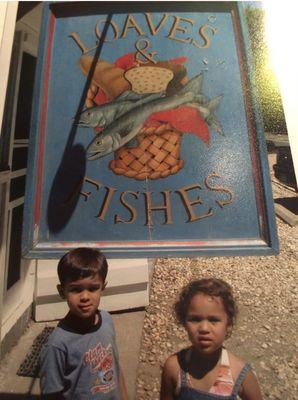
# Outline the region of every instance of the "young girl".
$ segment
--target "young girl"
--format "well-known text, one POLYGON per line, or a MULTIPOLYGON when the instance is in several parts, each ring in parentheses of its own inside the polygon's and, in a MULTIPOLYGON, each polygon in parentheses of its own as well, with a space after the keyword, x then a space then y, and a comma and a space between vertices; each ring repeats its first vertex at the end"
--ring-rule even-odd
POLYGON ((262 400, 260 389, 255 375, 251 370, 250 366, 226 349, 223 345, 224 340, 230 335, 237 313, 237 307, 233 297, 231 287, 225 282, 219 279, 209 278, 193 281, 181 290, 180 296, 175 306, 175 312, 179 323, 183 325, 187 332, 191 343, 190 347, 170 356, 164 365, 161 388, 160 400, 202 400, 229 399, 262 400))

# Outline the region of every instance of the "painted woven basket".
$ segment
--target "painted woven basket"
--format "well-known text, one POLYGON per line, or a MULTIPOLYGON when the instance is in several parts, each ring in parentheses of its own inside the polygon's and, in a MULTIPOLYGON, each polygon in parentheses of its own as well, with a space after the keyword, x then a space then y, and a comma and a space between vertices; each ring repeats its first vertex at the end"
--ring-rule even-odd
POLYGON ((138 146, 133 148, 123 147, 114 153, 114 158, 109 165, 112 171, 116 174, 139 180, 164 178, 179 171, 184 166, 184 161, 180 159, 180 149, 182 133, 176 130, 168 123, 155 122, 143 127, 137 137, 138 142, 138 146))

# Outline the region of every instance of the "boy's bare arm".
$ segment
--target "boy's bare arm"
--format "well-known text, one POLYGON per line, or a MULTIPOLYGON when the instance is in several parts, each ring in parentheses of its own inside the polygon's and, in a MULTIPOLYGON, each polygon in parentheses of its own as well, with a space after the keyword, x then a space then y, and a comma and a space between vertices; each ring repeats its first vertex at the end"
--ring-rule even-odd
POLYGON ((120 365, 119 378, 119 386, 120 396, 121 400, 128 400, 128 396, 125 381, 124 376, 120 365))

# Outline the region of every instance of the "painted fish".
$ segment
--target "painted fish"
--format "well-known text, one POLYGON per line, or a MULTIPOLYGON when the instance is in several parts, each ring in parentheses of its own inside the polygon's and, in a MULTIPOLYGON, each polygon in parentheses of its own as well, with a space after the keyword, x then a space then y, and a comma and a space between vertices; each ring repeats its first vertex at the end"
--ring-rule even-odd
POLYGON ((194 96, 193 92, 189 92, 181 95, 177 95, 153 101, 143 106, 137 107, 124 115, 117 119, 111 124, 99 135, 94 139, 88 147, 87 152, 89 160, 94 160, 115 151, 121 147, 134 139, 142 127, 147 118, 154 112, 176 108, 183 104, 192 100, 194 96))
POLYGON ((130 142, 135 138, 145 122, 151 114, 155 112, 168 110, 176 108, 184 104, 192 102, 196 95, 200 94, 202 83, 202 73, 193 78, 175 95, 158 99, 134 108, 117 119, 108 126, 104 130, 101 134, 97 135, 87 148, 87 155, 88 160, 94 160, 104 156, 118 149, 124 145, 130 142))
POLYGON ((185 105, 197 109, 202 117, 206 122, 214 131, 219 133, 222 135, 224 134, 223 131, 221 124, 220 124, 215 115, 215 111, 218 107, 224 95, 220 95, 210 100, 207 99, 209 98, 204 99, 204 102, 202 102, 202 98, 200 97, 198 102, 195 96, 194 102, 185 105))
POLYGON ((146 96, 137 94, 131 91, 126 91, 114 101, 101 105, 90 108, 84 111, 76 117, 78 126, 83 127, 94 128, 98 127, 103 128, 107 126, 112 123, 115 119, 126 113, 132 109, 164 96, 164 92, 147 95, 146 96))

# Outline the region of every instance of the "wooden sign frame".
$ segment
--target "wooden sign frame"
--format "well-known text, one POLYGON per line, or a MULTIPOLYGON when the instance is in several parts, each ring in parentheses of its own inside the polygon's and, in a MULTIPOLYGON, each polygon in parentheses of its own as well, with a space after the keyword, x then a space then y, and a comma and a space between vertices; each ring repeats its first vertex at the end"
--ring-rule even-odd
POLYGON ((68 2, 44 3, 34 100, 25 204, 25 220, 23 232, 23 256, 37 258, 57 258, 68 249, 80 246, 100 247, 111 258, 219 255, 271 255, 279 251, 266 147, 253 76, 253 66, 243 5, 239 2, 68 2), (101 151, 103 143, 113 143, 112 149, 101 151), (96 122, 91 122, 90 111, 96 111, 96 122), (149 157, 146 149, 150 148, 155 153, 149 157), (103 119, 99 115, 108 103, 103 119), (104 129, 99 129, 100 120, 104 129))

